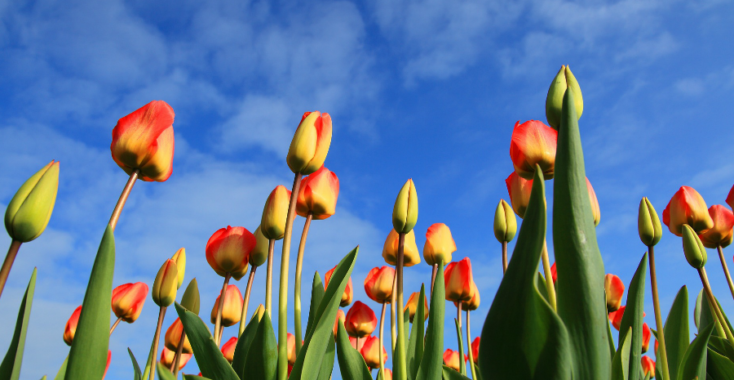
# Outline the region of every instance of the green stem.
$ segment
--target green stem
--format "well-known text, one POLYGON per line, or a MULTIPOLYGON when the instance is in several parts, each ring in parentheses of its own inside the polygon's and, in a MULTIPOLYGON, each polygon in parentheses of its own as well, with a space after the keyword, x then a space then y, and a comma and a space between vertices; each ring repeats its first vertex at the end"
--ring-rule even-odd
POLYGON ((470 332, 470 311, 466 309, 466 329, 467 341, 469 356, 469 360, 471 368, 472 379, 476 380, 478 379, 476 374, 475 363, 475 359, 473 356, 473 349, 471 346, 472 344, 470 332))
POLYGON ((507 269, 508 263, 508 257, 507 255, 508 251, 507 242, 503 241, 502 244, 502 257, 503 271, 503 275, 505 274, 507 269))
POLYGON ((228 283, 231 277, 230 272, 226 273, 221 293, 220 292, 219 302, 215 324, 214 332, 215 334, 214 339, 217 346, 218 347, 220 343, 221 339, 220 329, 222 316, 226 295, 228 283))
MULTIPOLYGON (((401 314, 396 316, 397 328, 397 349, 395 353, 395 364, 394 362, 396 380, 407 380, 405 353, 405 332, 404 319, 401 314)), ((397 261, 397 301, 396 310, 402 312, 403 308, 403 279, 404 253, 405 233, 399 233, 399 241, 397 261)))
POLYGON ((309 212, 304 225, 301 238, 298 249, 295 279, 294 302, 294 317, 296 349, 296 356, 299 354, 302 347, 302 343, 301 339, 302 335, 301 306, 301 281, 303 261, 305 247, 310 225, 313 217, 312 213, 309 212))
POLYGON ((175 378, 179 370, 179 363, 183 352, 183 348, 186 336, 186 332, 182 329, 181 337, 180 338, 175 355, 171 364, 170 370, 173 374, 175 378))
POLYGON ((725 276, 728 282, 729 287, 733 297, 734 297, 734 282, 732 282, 732 280, 728 267, 726 263, 726 260, 723 254, 722 246, 718 244, 717 248, 722 266, 725 276))
POLYGON ((379 363, 380 363, 378 375, 379 378, 384 380, 384 360, 385 362, 383 351, 383 333, 387 303, 383 303, 382 306, 379 329, 379 363))
POLYGON ((273 265, 274 247, 275 239, 269 239, 268 256, 267 262, 266 281, 266 296, 265 307, 269 317, 272 317, 272 312, 271 314, 272 306, 272 273, 273 265))
POLYGON ((431 288, 429 289, 431 293, 429 294, 432 294, 433 288, 435 283, 435 279, 437 274, 438 268, 438 263, 434 263, 432 267, 431 286, 431 288))
POLYGON ((656 271, 653 246, 648 246, 649 254, 650 276, 653 300, 657 332, 657 338, 659 342, 658 352, 656 353, 658 364, 661 369, 661 374, 662 380, 670 380, 669 370, 667 360, 667 350, 665 341, 664 326, 660 309, 656 276, 656 271))
POLYGON ((7 254, 2 266, 0 270, 0 296, 1 296, 12 266, 16 257, 22 242, 16 240, 12 240, 7 254))
POLYGON ((242 311, 238 337, 242 335, 246 326, 247 322, 246 317, 249 305, 249 301, 252 287, 252 285, 257 267, 253 266, 250 272, 244 298, 244 302, 242 311))
POLYGON ((137 169, 131 173, 129 178, 117 202, 110 219, 109 224, 113 232, 114 232, 123 208, 135 183, 137 179, 139 174, 139 170, 137 169))
POLYGON ((711 308, 713 312, 713 315, 723 331, 726 337, 730 344, 734 345, 734 336, 729 328, 725 318, 724 318, 717 301, 712 292, 706 273, 705 268, 698 269, 704 288, 706 294, 711 308))
POLYGON ((163 320, 164 319, 167 307, 161 305, 159 312, 159 316, 156 331, 154 337, 152 352, 152 360, 150 368, 149 376, 149 380, 154 380, 155 375, 156 359, 157 355, 160 336, 163 320))
POLYGON ((458 336, 457 339, 458 343, 459 359, 460 371, 461 375, 466 376, 466 368, 464 358, 464 351, 463 340, 461 335, 462 319, 461 310, 462 312, 462 303, 461 301, 457 303, 457 319, 458 327, 457 332, 458 336))
POLYGON ((114 331, 122 319, 120 316, 114 323, 111 327, 110 330, 109 335, 111 336, 114 331))
POLYGON ((397 340, 396 339, 397 332, 396 319, 397 292, 397 276, 395 276, 393 282, 392 292, 391 299, 391 338, 392 352, 396 351, 395 350, 397 340))

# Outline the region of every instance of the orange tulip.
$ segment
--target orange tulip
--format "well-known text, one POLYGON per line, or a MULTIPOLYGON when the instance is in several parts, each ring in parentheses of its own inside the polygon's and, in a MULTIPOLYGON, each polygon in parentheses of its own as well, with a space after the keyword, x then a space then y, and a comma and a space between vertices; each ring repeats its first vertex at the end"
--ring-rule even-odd
POLYGON ((642 330, 642 353, 644 353, 648 351, 650 341, 651 337, 651 331, 647 323, 643 323, 642 330))
POLYGON ((112 310, 117 317, 129 323, 133 323, 139 317, 146 299, 148 291, 148 286, 142 282, 124 284, 117 287, 112 291, 111 304, 112 310))
MULTIPOLYGON (((449 348, 444 351, 443 357, 443 361, 445 365, 457 371, 460 371, 460 360, 461 360, 459 352, 453 350, 449 348)), ((467 359, 465 356, 464 360, 466 361, 467 359)))
POLYGON ((224 357, 228 362, 232 363, 235 351, 236 345, 237 347, 238 338, 236 337, 232 337, 222 346, 221 351, 224 357))
POLYGON ((393 380, 393 375, 391 370, 387 368, 385 368, 383 369, 384 379, 382 380, 393 380))
POLYGON ((505 180, 513 210, 520 218, 524 217, 530 198, 533 179, 527 180, 521 177, 515 172, 514 172, 505 180))
POLYGON ((663 212, 663 221, 669 228, 672 233, 678 236, 682 236, 682 225, 687 224, 700 234, 713 227, 714 223, 707 209, 706 203, 699 193, 693 188, 686 186, 682 186, 673 196, 663 212))
MULTIPOLYGON (((462 302, 462 309, 472 311, 478 309, 480 302, 480 295, 477 286, 473 280, 471 284, 472 290, 472 299, 462 302)), ((455 306, 459 307, 458 306, 458 302, 454 302, 455 306)))
POLYGON ((734 209, 734 187, 733 185, 726 199, 726 203, 733 209, 734 209))
POLYGON ((340 322, 343 324, 345 320, 345 314, 342 309, 338 309, 337 314, 337 318, 336 316, 335 321, 333 329, 334 337, 336 337, 338 333, 338 327, 340 322))
MULTIPOLYGON (((340 306, 343 307, 347 306, 352 303, 353 297, 353 289, 351 276, 348 281, 343 294, 340 302, 340 306)), ((326 272, 324 279, 324 288, 327 289, 332 275, 336 268, 336 266, 330 270, 326 272)))
POLYGON ((708 210, 713 222, 713 227, 703 233, 699 234, 699 237, 705 247, 710 248, 725 247, 731 244, 734 237, 734 213, 722 205, 713 205, 708 210))
MULTIPOLYGON (((173 362, 175 355, 176 351, 170 350, 168 348, 164 347, 161 353, 160 361, 166 368, 170 368, 170 367, 173 362)), ((179 359, 179 370, 185 367, 185 366, 194 354, 188 353, 182 353, 179 359)))
POLYGON ((554 284, 554 286, 557 280, 557 273, 556 266, 555 262, 554 262, 551 267, 551 276, 554 284))
POLYGON ((457 248, 449 227, 445 224, 441 223, 437 223, 430 226, 426 233, 426 240, 423 252, 423 256, 427 264, 432 265, 437 264, 440 259, 445 264, 451 262, 452 258, 452 253, 456 251, 457 248))
MULTIPOLYGON (((164 342, 165 347, 174 352, 176 352, 179 343, 183 332, 183 325, 178 317, 170 326, 167 330, 165 335, 164 342)), ((184 338, 183 349, 183 353, 193 353, 192 347, 189 341, 188 335, 184 338)))
POLYGON ((270 194, 267 199, 264 208, 261 219, 260 230, 263 235, 268 239, 281 240, 284 236, 290 199, 291 195, 291 191, 286 189, 283 185, 278 185, 270 194))
POLYGON ((590 202, 593 215, 593 219, 595 226, 599 224, 600 220, 600 209, 597 197, 593 188, 587 177, 586 180, 586 184, 589 195, 590 202))
POLYGON ((649 357, 645 355, 641 359, 641 363, 643 372, 646 377, 648 376, 651 378, 655 377, 655 370, 656 362, 654 361, 649 357))
POLYGON ((313 219, 322 220, 334 215, 339 191, 339 182, 338 177, 324 166, 301 181, 301 186, 297 198, 296 211, 298 215, 305 217, 311 212, 313 219))
MULTIPOLYGON (((409 318, 411 323, 413 323, 413 320, 416 313, 419 300, 420 296, 420 292, 413 292, 407 301, 403 313, 405 310, 409 310, 409 318)), ((424 320, 427 320, 429 312, 427 298, 424 294, 424 320)))
MULTIPOLYGON (((380 364, 379 355, 379 338, 375 336, 366 337, 364 345, 360 351, 368 367, 373 368, 379 368, 380 364)), ((388 356, 383 344, 383 360, 386 361, 388 356)))
POLYGON ((322 167, 329 150, 332 134, 332 120, 328 113, 320 113, 319 111, 305 112, 292 140, 287 156, 287 163, 290 169, 295 173, 300 173, 306 175, 313 173, 322 167))
POLYGON ((243 277, 246 273, 248 266, 249 255, 256 245, 256 237, 244 227, 235 227, 227 226, 227 228, 223 228, 216 231, 210 238, 207 243, 205 251, 207 261, 217 274, 224 277, 228 272, 237 280, 243 277))
POLYGON ((117 121, 112 133, 111 151, 113 159, 127 174, 131 174, 135 170, 140 170, 139 178, 145 181, 166 181, 172 173, 172 163, 174 152, 174 133, 172 125, 174 121, 174 111, 165 101, 153 101, 117 121))
MULTIPOLYGON (((221 321, 221 326, 228 327, 240 322, 243 305, 243 297, 236 285, 228 285, 226 290, 222 314, 221 321)), ((216 323, 216 319, 219 305, 220 303, 221 291, 215 302, 211 314, 211 319, 212 323, 216 323)))
POLYGON ((608 312, 612 312, 617 310, 620 308, 625 287, 624 284, 618 276, 611 274, 606 274, 605 277, 605 283, 604 283, 606 295, 607 308, 608 312))
POLYGON ((374 267, 367 275, 364 282, 364 286, 365 292, 369 298, 378 303, 389 303, 391 300, 393 283, 395 275, 395 271, 392 267, 385 266, 381 267, 374 267))
MULTIPOLYGON (((404 245, 404 267, 410 267, 421 262, 420 255, 415 239, 415 235, 414 230, 412 230, 405 234, 404 245)), ((397 259, 399 244, 399 235, 393 228, 388 235, 383 248, 382 256, 388 264, 395 266, 397 265, 397 259)))
POLYGON ((348 334, 352 336, 361 338, 371 334, 375 330, 377 323, 376 315, 372 309, 360 301, 356 301, 347 313, 345 319, 345 328, 348 334))
POLYGON ((480 337, 476 337, 472 343, 471 345, 472 355, 474 357, 475 363, 478 359, 479 355, 480 337))
POLYGON ((295 340, 295 336, 293 334, 289 333, 287 335, 287 357, 289 365, 294 365, 296 360, 295 340))
POLYGON ((618 310, 611 312, 608 313, 609 320, 611 321, 612 325, 615 329, 619 331, 621 324, 622 319, 626 306, 621 306, 618 310))
POLYGON ((540 165, 542 171, 545 179, 552 179, 554 175, 554 168, 556 152, 558 132, 540 121, 534 120, 529 120, 522 124, 518 121, 515 125, 511 138, 510 155, 515 171, 522 177, 529 180, 532 179, 535 171, 536 164, 540 165))
POLYGON ((467 257, 458 262, 449 263, 444 272, 446 292, 445 296, 446 300, 456 302, 469 301, 474 296, 472 285, 473 282, 470 259, 467 257))
POLYGON ((67 345, 71 346, 74 338, 77 327, 82 306, 78 306, 74 311, 69 319, 66 324, 63 336, 63 338, 67 345))

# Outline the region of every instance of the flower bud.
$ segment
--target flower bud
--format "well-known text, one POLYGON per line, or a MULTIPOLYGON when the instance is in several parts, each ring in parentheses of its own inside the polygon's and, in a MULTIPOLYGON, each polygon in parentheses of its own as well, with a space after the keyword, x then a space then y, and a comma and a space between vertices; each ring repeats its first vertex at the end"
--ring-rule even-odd
POLYGON ((74 311, 65 326, 64 335, 63 333, 63 338, 67 345, 71 346, 74 338, 78 323, 81 311, 82 306, 78 306, 74 311))
POLYGON ((693 268, 700 269, 705 266, 707 259, 707 255, 706 250, 701 241, 696 234, 693 228, 686 224, 684 224, 682 230, 684 254, 688 262, 693 268))
POLYGON ((255 236, 243 227, 233 227, 227 226, 227 228, 223 228, 216 231, 209 239, 206 246, 206 260, 218 275, 225 277, 228 272, 237 280, 244 276, 247 270, 249 257, 257 242, 255 236))
MULTIPOLYGON (((239 290, 236 285, 228 285, 225 295, 221 321, 221 326, 228 327, 240 322, 243 305, 243 298, 239 290)), ((215 302, 211 314, 211 322, 216 323, 217 314, 220 302, 221 291, 215 302)))
POLYGON ((172 163, 174 152, 174 133, 172 125, 174 121, 174 111, 165 101, 153 101, 117 121, 112 133, 111 151, 113 159, 127 174, 131 174, 135 169, 140 170, 139 178, 145 181, 166 181, 172 173, 172 163))
POLYGON ((606 295, 607 311, 612 312, 618 310, 621 306, 622 299, 625 287, 623 283, 619 277, 615 275, 611 274, 606 274, 605 279, 604 286, 606 295))
POLYGON ((495 236, 500 243, 504 242, 508 243, 512 241, 517 231, 517 222, 511 206, 503 200, 500 201, 496 209, 494 221, 494 232, 495 236))
POLYGON ((452 253, 456 251, 457 248, 449 228, 446 224, 440 223, 435 223, 429 227, 426 233, 426 241, 424 246, 423 255, 427 264, 432 266, 438 264, 439 260, 446 264, 452 261, 452 253))
POLYGON ((594 224, 596 226, 598 226, 600 219, 600 209, 597 197, 593 188, 587 177, 586 180, 586 184, 590 201, 590 204, 592 212, 594 224))
POLYGON ((445 285, 446 290, 445 297, 448 301, 456 302, 469 301, 474 294, 472 286, 473 282, 470 259, 467 257, 458 262, 453 262, 448 265, 444 271, 445 285))
POLYGON ((288 213, 289 204, 291 195, 291 191, 287 190, 283 185, 278 185, 270 194, 266 201, 263 212, 260 226, 261 232, 266 238, 271 239, 279 240, 284 237, 285 229, 288 213))
POLYGON ((310 174, 322 167, 329 150, 332 136, 332 120, 328 113, 320 113, 319 111, 305 112, 293 138, 287 156, 287 163, 290 169, 295 173, 300 173, 306 175, 310 174))
POLYGON ((292 366, 293 365, 294 365, 297 358, 296 353, 295 346, 296 340, 295 342, 295 337, 292 333, 287 333, 287 354, 288 364, 292 366))
POLYGON ((182 247, 172 256, 172 260, 176 263, 178 272, 178 281, 177 288, 180 288, 184 280, 186 265, 186 255, 185 248, 182 247))
MULTIPOLYGON (((352 303, 353 297, 353 289, 351 276, 348 281, 343 294, 340 302, 340 306, 343 307, 347 306, 352 303)), ((324 288, 327 289, 331 278, 337 266, 326 272, 324 278, 324 288)))
POLYGON ((392 295, 393 282, 395 277, 395 271, 392 267, 385 266, 381 267, 374 267, 367 275, 364 282, 364 286, 365 292, 369 298, 378 303, 389 303, 392 295))
POLYGON ((260 304, 253 313, 251 320, 254 320, 256 317, 259 323, 260 322, 265 312, 265 308, 263 304, 260 304))
POLYGON ((512 172, 510 176, 505 180, 513 210, 521 218, 523 218, 529 203, 532 187, 533 179, 527 180, 519 176, 516 172, 512 172))
POLYGON ((651 331, 647 323, 643 323, 642 330, 642 346, 641 353, 646 353, 648 350, 651 337, 651 331))
MULTIPOLYGON (((164 347, 161 353, 160 363, 164 365, 166 368, 170 368, 174 360, 176 351, 174 350, 170 350, 166 347, 164 347)), ((182 353, 179 359, 179 370, 183 369, 193 355, 192 353, 182 353)))
POLYGON ((699 193, 693 188, 687 186, 683 186, 674 194, 663 213, 663 221, 669 228, 672 233, 678 236, 682 236, 683 232, 683 225, 687 224, 693 228, 695 232, 702 233, 713 227, 713 221, 710 216, 705 202, 699 193))
MULTIPOLYGON (((176 352, 184 329, 182 323, 178 317, 170 326, 167 330, 165 334, 164 341, 165 347, 174 352, 176 352)), ((188 354, 193 353, 192 347, 189 341, 188 335, 184 339, 183 348, 183 352, 188 354)))
MULTIPOLYGON (((477 286, 473 280, 471 284, 472 290, 472 296, 470 300, 462 302, 462 309, 472 311, 478 309, 480 302, 480 295, 477 286)), ((458 303, 454 301, 454 305, 458 307, 458 303)))
MULTIPOLYGON (((417 311, 418 304, 420 296, 420 292, 413 292, 408 299, 404 308, 404 313, 407 309, 409 312, 409 318, 411 323, 413 323, 414 317, 417 311)), ((424 295, 424 321, 428 319, 429 311, 427 299, 424 295)))
MULTIPOLYGON (((444 365, 457 371, 460 371, 460 360, 461 360, 459 352, 453 350, 449 348, 444 351, 443 358, 444 365)), ((465 360, 466 362, 466 357, 465 360)))
POLYGON ((377 324, 377 319, 373 310, 369 307, 360 301, 356 301, 346 314, 345 321, 345 329, 350 336, 362 338, 373 333, 377 324))
MULTIPOLYGON (((369 336, 365 338, 365 342, 360 352, 369 368, 379 368, 380 364, 379 351, 379 338, 375 336, 369 336)), ((383 363, 387 360, 388 356, 383 344, 382 351, 383 349, 383 363)))
POLYGON ((564 65, 561 68, 551 84, 546 99, 546 116, 549 124, 557 130, 559 128, 562 112, 563 99, 567 89, 571 90, 573 94, 574 104, 578 118, 581 117, 583 110, 583 100, 581 91, 577 81, 569 67, 564 65))
POLYGON ((529 180, 533 179, 536 165, 539 165, 543 173, 545 179, 552 179, 554 175, 554 170, 558 132, 539 121, 535 120, 530 120, 522 124, 518 121, 515 125, 511 138, 510 155, 516 173, 520 176, 529 180))
POLYGON ((342 309, 338 309, 337 312, 337 316, 335 319, 334 327, 333 328, 333 332, 336 340, 336 337, 338 333, 338 329, 339 323, 344 323, 345 319, 345 314, 342 309))
POLYGON ((480 337, 476 337, 472 343, 471 345, 472 355, 476 363, 477 360, 478 362, 479 353, 480 339, 481 341, 480 337))
POLYGON ((734 213, 722 205, 714 205, 709 208, 709 213, 714 223, 712 228, 700 234, 699 237, 705 247, 709 248, 726 247, 732 243, 734 223, 734 213))
POLYGON ((404 185, 398 195, 394 205, 392 220, 394 229, 399 233, 410 233, 417 222, 418 216, 418 201, 416 189, 413 182, 410 178, 404 185))
POLYGON ((654 361, 649 357, 645 355, 646 356, 642 356, 641 360, 641 364, 642 368, 645 378, 651 378, 655 377, 655 370, 656 362, 654 361))
POLYGON ((40 236, 45 229, 50 219, 55 203, 58 188, 59 166, 59 161, 52 161, 31 177, 20 187, 7 206, 5 214, 5 226, 8 233, 13 240, 21 242, 29 242, 40 236))
POLYGON ((643 197, 640 203, 638 215, 638 230, 641 241, 648 247, 655 246, 660 240, 662 236, 662 227, 657 213, 653 206, 647 197, 643 197))
POLYGON ((198 315, 200 310, 200 295, 196 278, 193 278, 190 282, 185 291, 182 297, 181 304, 182 307, 195 314, 198 315))
POLYGON ((176 263, 169 259, 167 259, 158 272, 152 288, 152 297, 155 303, 161 307, 166 307, 171 305, 175 300, 177 291, 178 275, 176 263))
POLYGON ((121 285, 112 290, 111 303, 112 310, 116 317, 121 318, 124 322, 132 323, 137 320, 141 312, 147 296, 148 290, 148 286, 141 281, 136 283, 130 283, 121 285))
POLYGON ((233 361, 235 350, 238 341, 238 337, 232 337, 222 346, 221 351, 225 359, 230 363, 234 362, 233 361))
POLYGON ((249 264, 254 267, 258 267, 266 262, 268 257, 269 249, 269 240, 262 233, 259 226, 258 226, 254 233, 256 240, 256 244, 255 248, 251 252, 249 258, 249 264))
POLYGON ((334 215, 339 191, 339 183, 338 176, 323 166, 312 174, 302 180, 296 203, 296 211, 299 216, 306 217, 310 213, 315 220, 322 220, 334 215))
MULTIPOLYGON (((417 245, 415 241, 415 232, 412 230, 405 234, 404 243, 404 267, 410 267, 421 262, 417 245)), ((397 265, 397 260, 399 245, 399 235, 393 228, 388 235, 383 248, 382 256, 388 264, 395 266, 397 265)))

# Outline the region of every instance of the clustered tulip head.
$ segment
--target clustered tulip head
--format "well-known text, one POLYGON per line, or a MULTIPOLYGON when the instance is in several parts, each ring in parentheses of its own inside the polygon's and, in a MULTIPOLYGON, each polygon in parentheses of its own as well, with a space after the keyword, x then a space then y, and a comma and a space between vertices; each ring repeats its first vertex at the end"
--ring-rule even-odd
POLYGON ((452 253, 456 251, 457 248, 449 227, 443 223, 435 223, 429 227, 426 233, 426 240, 423 251, 423 256, 425 259, 427 264, 432 266, 438 264, 439 262, 448 263, 452 261, 452 253))
POLYGON ((174 301, 176 297, 178 281, 178 273, 176 264, 173 260, 168 259, 159 270, 153 285, 151 294, 154 301, 159 307, 166 307, 171 305, 174 301))
POLYGON ((7 232, 13 240, 25 243, 33 240, 40 236, 48 224, 54 207, 58 189, 59 161, 52 161, 27 180, 19 189, 8 204, 6 209, 4 222, 7 232))
MULTIPOLYGON (((475 282, 473 280, 471 284, 472 292, 472 296, 469 300, 460 302, 463 310, 473 311, 479 308, 480 302, 480 294, 477 287, 475 282)), ((458 307, 458 301, 453 303, 458 307)))
POLYGON ((222 346, 221 351, 225 359, 230 363, 232 363, 234 358, 235 349, 237 345, 238 339, 237 337, 232 337, 222 346))
MULTIPOLYGON (((411 230, 405 234, 404 241, 404 267, 410 267, 421 262, 420 255, 415 238, 415 234, 413 230, 411 230)), ((388 235, 385 242, 382 255, 386 262, 391 265, 396 266, 399 246, 399 235, 394 228, 388 235)))
POLYGON ((319 111, 305 112, 292 140, 286 159, 288 165, 292 172, 307 175, 313 173, 322 167, 329 150, 332 136, 332 120, 328 113, 320 113, 319 111))
MULTIPOLYGON (((369 368, 377 368, 380 366, 379 353, 379 338, 375 336, 368 336, 365 340, 364 344, 361 349, 360 352, 369 368)), ((383 345, 383 364, 388 358, 387 352, 383 345)))
POLYGON ((714 205, 709 208, 709 213, 713 221, 713 227, 699 235, 703 245, 708 248, 726 247, 731 244, 734 237, 734 213, 723 205, 714 205))
MULTIPOLYGON (((413 292, 408 299, 404 308, 404 313, 407 309, 409 313, 409 319, 411 323, 413 323, 414 317, 417 311, 418 304, 420 296, 420 292, 413 292)), ((427 298, 424 295, 424 321, 428 319, 429 311, 427 298)))
POLYGON ((472 286, 473 280, 470 259, 467 257, 458 262, 453 262, 448 265, 444 271, 444 275, 446 291, 445 296, 446 300, 454 302, 460 302, 469 301, 474 295, 474 289, 472 286))
POLYGON ((536 165, 539 165, 545 179, 552 179, 554 174, 558 132, 540 121, 534 120, 530 120, 522 124, 518 121, 515 125, 512 135, 510 149, 510 155, 516 173, 523 178, 529 180, 533 178, 536 169, 536 165))
MULTIPOLYGON (((348 281, 344 291, 340 302, 340 306, 343 307, 347 306, 352 303, 353 297, 353 288, 351 276, 348 281)), ((337 266, 328 271, 326 273, 324 277, 324 288, 327 289, 332 276, 337 267, 337 266)))
POLYGON ((71 316, 66 323, 64 331, 63 338, 67 345, 71 346, 75 335, 79 319, 81 312, 82 306, 78 306, 74 311, 71 316))
POLYGON ((364 286, 365 292, 369 298, 378 303, 383 303, 390 302, 393 288, 393 284, 395 277, 395 271, 392 267, 384 266, 382 267, 374 267, 367 275, 364 282, 364 286))
POLYGON ((142 282, 130 283, 121 285, 112 290, 111 303, 112 310, 116 317, 121 318, 124 322, 132 323, 137 320, 143 308, 148 291, 148 286, 142 282))
POLYGON ((334 215, 339 192, 339 181, 337 175, 324 166, 312 174, 302 180, 297 199, 296 208, 297 214, 305 218, 310 213, 313 219, 322 220, 334 215))
POLYGON ((255 247, 257 243, 255 236, 243 227, 228 227, 217 230, 209 239, 206 246, 206 257, 207 261, 217 274, 224 277, 228 273, 237 280, 245 275, 248 267, 249 256, 251 252, 255 247))
POLYGON ((659 217, 655 209, 647 197, 643 197, 640 203, 638 215, 638 230, 641 241, 647 246, 654 246, 662 239, 662 229, 659 217))
MULTIPOLYGON (((165 347, 174 352, 176 352, 184 330, 183 325, 178 317, 174 322, 170 325, 165 334, 164 341, 165 347)), ((193 353, 192 347, 187 336, 186 338, 185 336, 183 344, 183 352, 188 354, 193 353)))
POLYGON ((672 233, 678 236, 683 236, 683 225, 689 225, 697 233, 702 233, 713 227, 713 221, 709 213, 705 202, 701 195, 693 188, 686 186, 682 186, 673 196, 666 207, 663 213, 663 221, 669 228, 672 233))
POLYGON ((377 319, 375 313, 371 308, 360 301, 356 301, 348 311, 345 318, 345 329, 350 336, 361 338, 372 334, 376 327, 377 323, 377 319))
POLYGON ((614 312, 620 308, 625 287, 624 284, 618 276, 611 274, 606 274, 605 279, 604 286, 606 295, 607 309, 608 312, 614 312))
MULTIPOLYGON (((175 350, 171 350, 166 347, 164 347, 161 353, 160 363, 164 365, 166 368, 170 368, 173 363, 176 351, 175 350)), ((184 368, 188 361, 192 358, 193 354, 189 353, 182 353, 179 359, 178 368, 180 369, 184 368)))
POLYGON ((396 232, 406 234, 411 231, 417 222, 418 216, 418 201, 416 189, 413 180, 409 179, 401 189, 395 202, 393 212, 392 219, 393 227, 396 232))
POLYGON ((509 243, 515 236, 517 229, 517 222, 511 206, 505 201, 501 199, 496 209, 494 223, 494 230, 495 236, 500 243, 509 243))
POLYGON ((507 186, 511 204, 514 211, 520 218, 524 218, 526 210, 529 204, 533 180, 531 179, 527 180, 519 176, 516 172, 512 172, 505 181, 507 186))
MULTIPOLYGON (((227 286, 224 298, 224 302, 221 319, 221 326, 228 327, 240 322, 243 305, 243 298, 237 286, 232 284, 227 286)), ((216 299, 211 314, 211 319, 212 323, 216 323, 217 314, 219 307, 221 296, 221 290, 219 295, 216 299)))
POLYGON ((278 185, 267 198, 262 215, 260 227, 261 232, 267 239, 279 240, 284 237, 290 199, 291 195, 291 191, 286 189, 283 185, 278 185))

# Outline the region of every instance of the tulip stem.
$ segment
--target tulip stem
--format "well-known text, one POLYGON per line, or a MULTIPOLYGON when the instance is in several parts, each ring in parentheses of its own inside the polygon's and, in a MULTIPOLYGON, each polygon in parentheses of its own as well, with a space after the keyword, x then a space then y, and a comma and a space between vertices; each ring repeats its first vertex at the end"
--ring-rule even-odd
POLYGON ((396 339, 397 332, 396 321, 396 315, 397 293, 397 276, 395 276, 393 282, 392 292, 391 299, 391 339, 392 351, 394 353, 397 340, 396 339))
POLYGON ((139 169, 135 169, 131 174, 120 196, 114 209, 110 219, 109 224, 113 232, 114 232, 123 208, 137 179, 139 174, 139 169))
POLYGON ((273 263, 274 249, 275 239, 269 239, 268 256, 267 262, 266 281, 266 296, 265 307, 269 317, 272 317, 272 312, 271 314, 272 306, 272 279, 273 263))
POLYGON ((542 252, 542 259, 545 277, 547 292, 548 296, 548 300, 554 310, 557 310, 556 301, 556 295, 554 282, 552 276, 547 247, 547 242, 548 241, 544 240, 542 252))
POLYGON ((167 307, 161 306, 159 311, 159 315, 156 330, 154 337, 152 355, 152 361, 149 376, 149 380, 155 380, 155 366, 160 336, 161 330, 167 307))
POLYGON ((724 273, 728 282, 729 287, 733 297, 734 297, 734 282, 732 282, 732 280, 728 267, 726 263, 726 260, 723 254, 722 246, 717 244, 717 248, 722 265, 724 273))
POLYGON ((16 240, 12 240, 7 254, 4 262, 0 271, 0 296, 1 296, 12 266, 16 257, 22 242, 16 240))
POLYGON ((379 364, 380 364, 378 372, 378 378, 385 380, 384 379, 384 364, 385 358, 384 360, 383 345, 383 333, 387 303, 383 301, 380 320, 379 333, 379 364))
POLYGON ((394 364, 393 366, 397 369, 397 373, 396 380, 404 380, 407 378, 405 358, 405 332, 404 319, 402 315, 403 307, 403 279, 404 253, 405 233, 399 233, 399 240, 397 262, 397 301, 396 310, 402 314, 396 315, 397 329, 398 330, 394 364))
POLYGON ((432 275, 430 293, 432 295, 433 288, 434 286, 437 273, 438 269, 438 263, 434 263, 432 266, 432 275))
POLYGON ((111 327, 110 330, 109 335, 111 336, 114 331, 122 319, 120 316, 114 323, 111 327))
POLYGON ((457 334, 458 334, 457 340, 458 344, 459 357, 460 373, 466 377, 466 368, 464 358, 464 348, 461 329, 462 325, 462 314, 461 316, 462 308, 462 302, 460 301, 457 305, 457 318, 456 320, 458 324, 457 334))
POLYGON ((246 318, 247 313, 249 304, 250 295, 255 274, 257 267, 253 266, 250 273, 247 284, 244 298, 244 302, 242 311, 238 337, 242 335, 246 326, 247 321, 246 318))
POLYGON ((294 300, 294 319, 296 343, 295 345, 296 351, 296 357, 300 352, 302 345, 301 336, 302 338, 301 303, 301 283, 303 259, 308 232, 313 216, 311 212, 309 212, 306 218, 299 245, 297 256, 295 279, 294 300))
POLYGON ((181 335, 173 361, 171 365, 170 370, 176 378, 179 368, 179 364, 182 353, 186 335, 185 331, 182 329, 181 335))
POLYGON ((215 323, 214 334, 215 332, 214 340, 218 348, 221 340, 220 328, 223 310, 224 305, 227 291, 228 283, 232 275, 227 271, 224 281, 222 289, 220 295, 218 308, 215 323))
POLYGON ((507 246, 507 242, 503 241, 502 244, 502 257, 503 271, 503 275, 505 274, 508 266, 508 262, 507 251, 508 247, 507 246))
POLYGON ((472 379, 477 380, 475 365, 475 359, 477 359, 473 357, 473 350, 470 332, 470 310, 466 310, 466 327, 467 343, 469 355, 469 360, 471 368, 472 379))
POLYGON ((658 352, 656 354, 661 370, 661 374, 662 380, 670 380, 670 376, 667 359, 667 351, 664 333, 664 325, 662 321, 662 315, 660 309, 657 283, 656 276, 656 271, 653 246, 648 247, 649 254, 650 276, 653 300, 657 332, 657 338, 659 342, 658 352))
POLYGON ((279 296, 279 306, 278 329, 279 334, 278 357, 278 380, 287 380, 288 370, 287 345, 287 305, 289 266, 291 238, 296 206, 296 202, 301 183, 302 173, 296 173, 294 177, 294 182, 292 188, 285 228, 282 248, 281 265, 279 296))
POLYGON ((703 284, 704 288, 706 294, 716 322, 718 322, 726 337, 729 342, 734 345, 734 337, 720 309, 717 301, 711 289, 705 269, 706 268, 702 268, 698 269, 699 275, 703 284))

